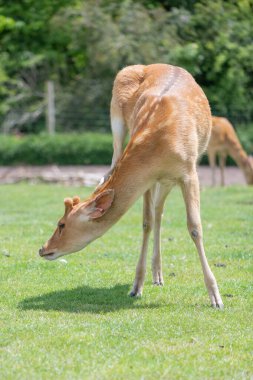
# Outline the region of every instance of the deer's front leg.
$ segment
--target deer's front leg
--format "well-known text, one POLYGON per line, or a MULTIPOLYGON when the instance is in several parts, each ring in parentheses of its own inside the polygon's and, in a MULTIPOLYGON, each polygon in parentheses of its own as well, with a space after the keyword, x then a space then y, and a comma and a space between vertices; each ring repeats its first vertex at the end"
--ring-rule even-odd
POLYGON ((143 238, 141 252, 138 263, 136 269, 136 274, 135 279, 132 290, 129 296, 141 296, 143 288, 146 271, 146 262, 148 247, 149 236, 153 226, 152 202, 152 193, 150 189, 144 194, 143 201, 143 238))
POLYGON ((219 157, 219 162, 221 177, 221 186, 225 186, 225 177, 224 173, 226 161, 226 154, 221 153, 219 157))
POLYGON ((162 271, 161 246, 161 239, 160 232, 161 226, 162 216, 164 205, 166 198, 172 187, 165 187, 159 184, 157 184, 154 191, 154 201, 155 205, 154 208, 155 212, 154 219, 154 242, 152 262, 153 284, 163 286, 164 284, 163 276, 162 271))
POLYGON ((211 168, 212 178, 212 186, 215 186, 216 182, 215 175, 216 162, 215 158, 216 156, 214 151, 210 149, 209 151, 208 149, 208 158, 209 164, 211 168))
POLYGON ((215 277, 212 272, 209 266, 205 253, 203 242, 202 231, 202 227, 200 215, 200 204, 199 185, 198 178, 196 170, 193 170, 183 182, 181 186, 184 199, 185 200, 187 216, 187 223, 189 232, 195 244, 198 251, 199 256, 201 263, 204 276, 204 280, 208 291, 212 306, 219 308, 223 308, 223 303, 219 291, 215 277))

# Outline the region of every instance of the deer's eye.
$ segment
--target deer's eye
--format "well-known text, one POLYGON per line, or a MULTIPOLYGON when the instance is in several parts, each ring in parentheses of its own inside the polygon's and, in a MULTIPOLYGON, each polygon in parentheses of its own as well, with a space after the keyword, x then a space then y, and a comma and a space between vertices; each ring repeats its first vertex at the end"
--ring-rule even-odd
POLYGON ((58 226, 60 234, 65 226, 65 224, 63 223, 59 223, 58 226))

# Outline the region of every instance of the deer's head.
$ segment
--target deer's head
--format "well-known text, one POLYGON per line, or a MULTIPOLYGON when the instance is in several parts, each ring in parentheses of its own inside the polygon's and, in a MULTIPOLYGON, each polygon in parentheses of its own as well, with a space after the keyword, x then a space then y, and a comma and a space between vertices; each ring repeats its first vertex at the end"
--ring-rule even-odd
POLYGON ((57 222, 57 227, 52 236, 39 251, 40 256, 48 260, 53 260, 61 256, 78 251, 103 234, 104 230, 102 221, 104 221, 102 217, 109 209, 113 203, 114 195, 114 190, 106 190, 94 196, 87 200, 88 201, 81 202, 79 197, 67 198, 64 200, 65 208, 65 212, 62 218, 57 222))

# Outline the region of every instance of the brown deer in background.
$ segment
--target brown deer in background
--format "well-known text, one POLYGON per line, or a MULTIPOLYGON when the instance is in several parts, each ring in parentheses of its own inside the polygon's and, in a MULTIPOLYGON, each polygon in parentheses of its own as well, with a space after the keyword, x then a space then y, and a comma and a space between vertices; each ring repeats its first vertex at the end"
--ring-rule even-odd
POLYGON ((243 172, 246 180, 247 184, 252 185, 253 183, 253 159, 251 156, 247 156, 246 152, 244 151, 240 142, 232 125, 226 118, 222 117, 216 117, 212 116, 212 129, 211 136, 208 147, 208 155, 209 163, 211 167, 212 171, 212 185, 215 186, 215 177, 216 155, 220 156, 219 157, 219 163, 221 174, 221 185, 224 186, 225 182, 224 171, 226 159, 228 155, 231 156, 243 172))
POLYGON ((143 238, 141 252, 136 271, 135 281, 130 295, 137 296, 142 294, 146 269, 146 260, 149 238, 152 228, 154 231, 154 242, 152 271, 154 284, 163 285, 162 267, 160 249, 160 228, 164 202, 172 187, 178 184, 181 188, 186 207, 188 229, 197 249, 202 267, 206 286, 213 306, 221 308, 223 305, 215 278, 208 264, 204 249, 202 228, 200 214, 200 202, 199 185, 196 165, 198 158, 206 149, 211 131, 211 117, 209 105, 206 97, 191 75, 181 68, 163 64, 154 64, 149 66, 137 65, 127 67, 118 73, 114 83, 111 105, 111 121, 114 138, 114 153, 111 173, 87 200, 81 201, 78 197, 65 199, 65 214, 60 220, 54 234, 40 250, 39 254, 46 259, 53 260, 61 256, 80 250, 105 233, 111 226, 115 224, 140 196, 144 194, 143 217, 143 238), (122 147, 127 128, 130 133, 130 140, 123 153, 122 147))

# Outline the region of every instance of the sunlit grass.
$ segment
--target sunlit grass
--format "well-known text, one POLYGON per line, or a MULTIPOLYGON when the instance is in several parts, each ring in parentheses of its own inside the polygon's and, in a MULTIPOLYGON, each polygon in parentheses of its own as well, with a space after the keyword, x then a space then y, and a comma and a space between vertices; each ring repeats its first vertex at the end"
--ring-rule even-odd
POLYGON ((162 226, 163 260, 165 287, 153 287, 149 264, 143 297, 137 300, 127 297, 133 280, 141 242, 141 200, 105 235, 83 251, 66 257, 67 263, 42 261, 37 254, 38 249, 51 234, 58 218, 63 213, 63 197, 76 195, 87 196, 91 189, 41 185, 18 184, 0 187, 0 287, 0 379, 218 379, 249 379, 253 377, 253 331, 252 327, 253 293, 253 188, 237 187, 222 189, 203 189, 202 194, 202 216, 206 250, 210 265, 216 276, 225 306, 225 311, 212 310, 209 305, 209 299, 204 285, 198 257, 185 225, 185 211, 180 192, 174 189, 167 202, 162 226))

